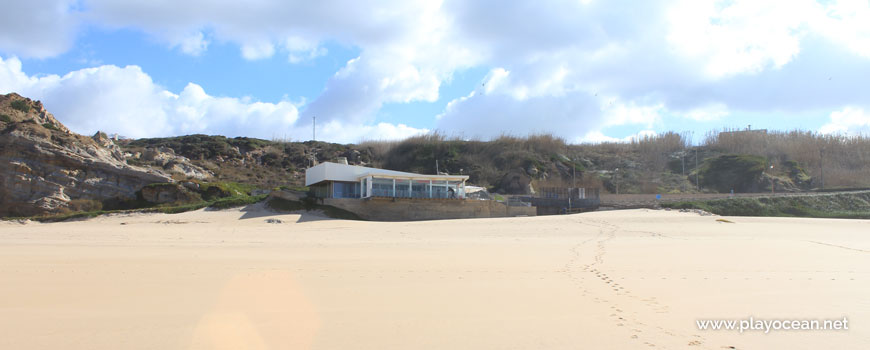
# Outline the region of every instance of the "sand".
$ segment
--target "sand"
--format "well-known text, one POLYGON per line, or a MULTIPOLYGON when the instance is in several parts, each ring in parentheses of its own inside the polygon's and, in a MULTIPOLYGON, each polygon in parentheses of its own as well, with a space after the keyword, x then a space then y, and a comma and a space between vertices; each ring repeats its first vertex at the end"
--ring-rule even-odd
POLYGON ((201 211, 178 214, 141 214, 104 217, 84 221, 47 224, 0 222, 0 349, 699 349, 870 349, 870 221, 846 220, 729 217, 730 223, 692 213, 645 210, 600 212, 561 216, 392 223, 329 220, 312 214, 274 214, 255 207, 243 210, 201 211), (758 319, 848 319, 849 330, 746 331, 698 330, 697 319, 745 319, 752 316, 758 319))

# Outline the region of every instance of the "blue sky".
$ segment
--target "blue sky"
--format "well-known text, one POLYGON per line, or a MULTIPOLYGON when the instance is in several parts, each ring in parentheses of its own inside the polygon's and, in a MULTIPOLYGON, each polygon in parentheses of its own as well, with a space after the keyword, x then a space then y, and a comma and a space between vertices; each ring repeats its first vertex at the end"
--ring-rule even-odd
POLYGON ((275 56, 254 61, 245 59, 240 55, 238 45, 230 43, 215 43, 210 45, 208 50, 199 55, 190 55, 171 48, 142 32, 129 29, 114 30, 92 27, 82 30, 76 46, 58 56, 46 58, 23 58, 22 63, 25 70, 38 74, 52 74, 63 75, 71 71, 102 65, 128 66, 136 65, 149 74, 155 82, 170 91, 181 91, 190 81, 205 87, 214 96, 250 96, 258 100, 266 101, 313 99, 324 89, 326 80, 351 59, 360 55, 356 47, 327 42, 323 45, 330 55, 297 64, 290 64, 285 57, 275 56))
POLYGON ((747 127, 785 130, 798 129, 845 135, 866 135, 870 130, 870 96, 866 92, 866 77, 870 75, 870 2, 864 0, 672 1, 552 1, 529 3, 442 1, 304 2, 261 0, 250 3, 199 0, 134 3, 103 0, 41 0, 11 4, 0 16, 0 93, 16 92, 43 101, 51 112, 73 130, 87 135, 100 130, 132 137, 154 137, 198 133, 310 140, 312 115, 318 117, 318 138, 338 142, 401 138, 436 130, 451 135, 486 139, 503 134, 553 133, 572 142, 618 141, 664 131, 692 132, 699 141, 709 130, 747 127))

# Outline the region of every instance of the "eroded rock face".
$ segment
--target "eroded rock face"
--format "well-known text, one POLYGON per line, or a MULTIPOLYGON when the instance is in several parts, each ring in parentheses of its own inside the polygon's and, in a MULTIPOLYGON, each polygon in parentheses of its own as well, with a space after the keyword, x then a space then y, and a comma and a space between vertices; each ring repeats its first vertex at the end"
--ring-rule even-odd
POLYGON ((113 198, 130 199, 135 198, 135 193, 146 184, 172 181, 168 175, 157 171, 128 165, 121 150, 103 132, 91 137, 85 137, 71 132, 42 107, 41 103, 27 99, 13 93, 0 97, 0 216, 31 215, 61 211, 71 199, 103 200, 113 198))
MULTIPOLYGON (((187 178, 202 180, 211 178, 215 175, 211 172, 193 164, 188 158, 178 155, 170 148, 159 147, 161 148, 146 148, 141 155, 141 159, 151 166, 160 167, 165 171, 171 173, 181 175, 187 178)), ((133 158, 132 153, 130 158, 133 158)))

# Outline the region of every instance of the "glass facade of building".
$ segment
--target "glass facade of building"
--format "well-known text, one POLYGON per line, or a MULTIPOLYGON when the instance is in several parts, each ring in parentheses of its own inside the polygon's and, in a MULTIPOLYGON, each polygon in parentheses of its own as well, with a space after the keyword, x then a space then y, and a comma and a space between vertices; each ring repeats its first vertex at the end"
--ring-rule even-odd
POLYGON ((372 192, 370 196, 381 197, 393 197, 393 179, 388 179, 372 178, 372 192))
POLYGON ((306 184, 314 196, 318 198, 370 198, 374 197, 385 198, 446 199, 465 199, 465 182, 470 177, 466 175, 427 175, 380 169, 336 163, 324 162, 306 170, 306 184))
POLYGON ((333 182, 333 194, 332 198, 361 198, 360 183, 340 182, 333 182))
MULTIPOLYGON (((463 181, 428 180, 408 179, 399 179, 371 177, 372 186, 371 189, 371 194, 368 196, 364 189, 363 197, 383 197, 406 198, 431 198, 442 199, 463 198, 465 197, 463 185, 463 181)), ((360 183, 365 187, 369 179, 363 178, 360 183)))

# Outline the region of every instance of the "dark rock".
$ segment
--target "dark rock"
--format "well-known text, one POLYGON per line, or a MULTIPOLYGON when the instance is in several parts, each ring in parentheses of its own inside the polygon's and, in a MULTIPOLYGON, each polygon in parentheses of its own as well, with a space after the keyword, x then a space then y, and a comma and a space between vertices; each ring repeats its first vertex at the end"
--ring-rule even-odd
POLYGON ((517 168, 517 169, 510 171, 503 176, 498 185, 498 189, 508 194, 529 194, 529 186, 531 179, 527 173, 521 168, 517 168))

